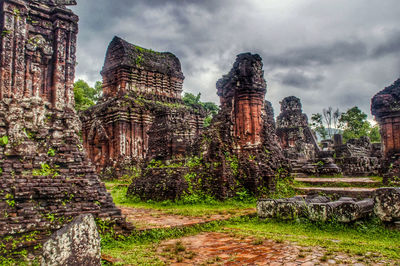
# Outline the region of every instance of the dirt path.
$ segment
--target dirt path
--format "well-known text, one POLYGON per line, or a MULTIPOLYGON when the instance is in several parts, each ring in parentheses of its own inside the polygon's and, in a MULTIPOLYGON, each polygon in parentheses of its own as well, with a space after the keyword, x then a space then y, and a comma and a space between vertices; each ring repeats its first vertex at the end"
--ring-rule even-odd
POLYGON ((340 253, 331 254, 326 252, 323 248, 316 247, 308 248, 297 246, 294 244, 282 243, 278 243, 271 240, 257 239, 250 237, 240 237, 224 233, 210 232, 212 233, 204 233, 175 240, 169 240, 161 243, 158 249, 158 253, 161 259, 168 265, 272 265, 301 265, 305 266, 318 265, 354 265, 358 266, 365 265, 386 265, 391 262, 371 262, 363 256, 350 256, 346 254, 340 253))
POLYGON ((169 214, 166 214, 161 211, 156 210, 152 209, 132 208, 126 207, 120 207, 123 213, 127 218, 128 222, 130 222, 139 230, 162 228, 180 227, 187 226, 192 226, 197 224, 201 224, 209 222, 221 220, 225 220, 233 217, 251 214, 255 213, 255 209, 240 210, 232 214, 217 214, 198 217, 185 216, 169 214))

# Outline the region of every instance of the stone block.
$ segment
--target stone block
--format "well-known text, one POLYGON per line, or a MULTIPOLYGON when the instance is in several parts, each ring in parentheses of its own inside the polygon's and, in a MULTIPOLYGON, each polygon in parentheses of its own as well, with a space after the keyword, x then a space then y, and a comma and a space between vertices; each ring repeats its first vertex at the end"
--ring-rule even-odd
POLYGON ((101 265, 101 255, 100 238, 95 221, 92 215, 88 214, 77 216, 70 224, 57 231, 44 243, 41 265, 46 266, 78 265, 93 266, 97 266, 101 265))
POLYGON ((375 203, 374 212, 382 221, 387 222, 392 222, 400 220, 400 187, 392 188, 381 188, 376 190, 374 195, 374 199, 375 203))

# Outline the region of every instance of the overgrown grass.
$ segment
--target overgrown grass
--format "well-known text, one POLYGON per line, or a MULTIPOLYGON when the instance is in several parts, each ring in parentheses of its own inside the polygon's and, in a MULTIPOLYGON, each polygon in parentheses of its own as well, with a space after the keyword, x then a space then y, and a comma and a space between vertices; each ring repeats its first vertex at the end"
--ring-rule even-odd
POLYGON ((144 202, 135 197, 129 198, 125 196, 128 188, 124 183, 107 182, 106 185, 109 189, 116 205, 118 206, 138 208, 155 209, 167 214, 171 214, 196 217, 213 215, 218 214, 239 214, 244 212, 249 209, 255 209, 256 203, 256 198, 248 196, 240 197, 223 201, 219 201, 209 197, 189 196, 179 201, 165 201, 161 202, 149 201, 144 202))

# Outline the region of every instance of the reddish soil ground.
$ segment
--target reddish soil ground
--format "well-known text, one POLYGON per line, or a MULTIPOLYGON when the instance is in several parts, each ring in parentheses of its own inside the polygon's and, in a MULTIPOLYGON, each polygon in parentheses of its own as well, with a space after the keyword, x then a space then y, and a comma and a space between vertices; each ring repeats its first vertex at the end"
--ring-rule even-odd
POLYGON ((251 237, 241 237, 230 234, 211 232, 182 238, 178 240, 169 240, 164 242, 159 246, 158 251, 162 260, 168 265, 259 265, 301 265, 305 266, 318 265, 372 265, 386 265, 391 262, 372 262, 364 257, 356 256, 350 256, 346 254, 340 253, 331 254, 326 252, 323 248, 316 247, 308 248, 302 247, 287 243, 278 243, 271 240, 256 239, 251 237))
POLYGON ((246 215, 250 214, 255 213, 255 209, 251 209, 238 211, 233 214, 219 214, 211 215, 204 217, 199 217, 183 216, 170 214, 166 214, 161 211, 150 209, 133 208, 125 207, 120 207, 124 215, 126 215, 128 222, 130 222, 139 230, 153 229, 160 228, 166 228, 188 226, 210 222, 220 220, 225 220, 237 216, 246 215))

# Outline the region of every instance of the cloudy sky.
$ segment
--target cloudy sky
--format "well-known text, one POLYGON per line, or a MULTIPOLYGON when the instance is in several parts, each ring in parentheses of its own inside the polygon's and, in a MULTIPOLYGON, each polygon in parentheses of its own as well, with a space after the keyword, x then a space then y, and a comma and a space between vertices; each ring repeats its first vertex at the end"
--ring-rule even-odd
POLYGON ((90 83, 101 80, 100 71, 102 67, 107 46, 115 34, 134 44, 158 51, 168 51, 174 53, 180 59, 185 77, 184 90, 196 94, 201 91, 203 100, 218 102, 215 85, 216 81, 230 70, 237 54, 244 52, 259 53, 263 59, 265 75, 268 86, 267 99, 273 103, 276 115, 280 109, 279 101, 288 96, 294 95, 302 100, 304 111, 309 115, 329 106, 345 111, 356 105, 370 115, 370 99, 375 93, 394 82, 400 75, 400 0, 180 0, 78 0, 78 5, 72 8, 80 17, 77 78, 85 79, 90 83))

